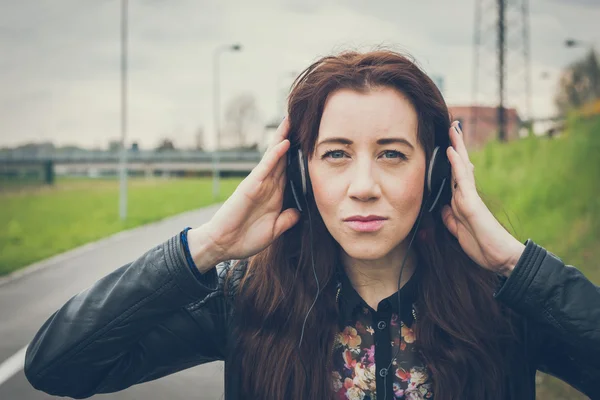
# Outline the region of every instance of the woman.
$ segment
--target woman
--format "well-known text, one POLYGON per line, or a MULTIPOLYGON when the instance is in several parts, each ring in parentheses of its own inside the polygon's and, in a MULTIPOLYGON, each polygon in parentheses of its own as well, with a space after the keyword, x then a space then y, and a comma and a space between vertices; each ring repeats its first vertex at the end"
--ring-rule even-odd
POLYGON ((27 350, 25 372, 32 386, 51 394, 80 398, 115 391, 213 360, 225 360, 225 399, 535 399, 535 370, 551 372, 592 398, 600 398, 600 291, 578 271, 530 240, 523 245, 501 226, 480 199, 459 123, 451 123, 447 107, 433 82, 408 58, 387 50, 363 54, 352 52, 320 59, 297 78, 289 99, 289 117, 283 121, 263 158, 209 222, 192 230, 187 229, 73 297, 44 324, 27 350))

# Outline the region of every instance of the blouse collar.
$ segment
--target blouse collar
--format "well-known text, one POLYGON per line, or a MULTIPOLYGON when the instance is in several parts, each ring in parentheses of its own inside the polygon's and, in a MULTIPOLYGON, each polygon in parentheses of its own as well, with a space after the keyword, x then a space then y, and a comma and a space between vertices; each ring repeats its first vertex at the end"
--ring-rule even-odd
MULTIPOLYGON (((398 291, 381 301, 380 306, 377 312, 384 311, 390 311, 400 316, 400 318, 406 325, 411 326, 415 316, 413 312, 413 305, 416 301, 417 297, 418 282, 420 281, 421 275, 420 268, 416 268, 412 276, 400 290, 400 299, 401 313, 398 312, 398 291)), ((340 312, 340 327, 344 326, 350 321, 352 321, 354 313, 357 307, 364 307, 373 310, 360 296, 355 290, 346 273, 341 263, 338 263, 337 272, 337 283, 336 296, 337 302, 340 312)))

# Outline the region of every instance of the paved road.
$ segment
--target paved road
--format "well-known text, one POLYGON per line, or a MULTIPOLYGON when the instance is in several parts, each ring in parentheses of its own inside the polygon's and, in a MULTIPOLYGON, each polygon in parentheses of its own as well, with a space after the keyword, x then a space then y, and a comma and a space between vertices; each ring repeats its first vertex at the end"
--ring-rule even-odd
MULTIPOLYGON (((116 235, 44 262, 43 268, 0 286, 0 370, 6 370, 6 361, 27 345, 39 328, 52 313, 73 296, 113 270, 135 259, 149 249, 173 236, 186 226, 197 226, 208 221, 221 205, 217 205, 184 214, 116 235)), ((95 396, 92 399, 119 400, 141 399, 148 400, 219 399, 223 398, 223 362, 216 362, 188 369, 152 382, 145 383, 114 394, 95 396)), ((0 400, 37 400, 62 398, 47 395, 32 388, 24 376, 22 363, 19 371, 7 380, 0 378, 0 400)))

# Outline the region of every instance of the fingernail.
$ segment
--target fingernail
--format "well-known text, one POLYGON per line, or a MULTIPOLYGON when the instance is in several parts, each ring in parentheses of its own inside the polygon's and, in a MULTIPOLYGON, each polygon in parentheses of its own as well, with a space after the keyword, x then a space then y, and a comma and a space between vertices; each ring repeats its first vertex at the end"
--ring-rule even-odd
POLYGON ((459 129, 459 133, 463 132, 462 131, 462 126, 459 120, 458 125, 459 129))

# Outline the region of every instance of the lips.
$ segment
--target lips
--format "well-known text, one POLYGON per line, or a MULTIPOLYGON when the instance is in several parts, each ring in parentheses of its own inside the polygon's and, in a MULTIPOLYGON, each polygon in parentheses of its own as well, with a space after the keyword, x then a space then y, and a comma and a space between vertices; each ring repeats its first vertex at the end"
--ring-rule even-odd
POLYGON ((355 215, 345 219, 344 221, 348 227, 357 232, 373 232, 377 231, 382 228, 387 218, 380 216, 371 214, 366 216, 355 215))
POLYGON ((365 222, 383 220, 387 219, 387 218, 380 216, 372 215, 368 215, 370 216, 353 216, 346 219, 343 221, 354 221, 365 222))

